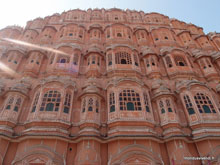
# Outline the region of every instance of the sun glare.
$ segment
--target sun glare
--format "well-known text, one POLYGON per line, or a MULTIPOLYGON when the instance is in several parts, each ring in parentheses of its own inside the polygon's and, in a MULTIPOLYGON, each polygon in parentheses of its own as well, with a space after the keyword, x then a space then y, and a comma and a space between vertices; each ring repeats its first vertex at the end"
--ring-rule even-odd
POLYGON ((64 55, 69 56, 71 55, 69 54, 68 54, 62 51, 47 47, 37 45, 22 41, 18 40, 16 40, 8 38, 2 38, 2 40, 13 43, 20 45, 21 45, 33 48, 44 50, 55 53, 64 55))

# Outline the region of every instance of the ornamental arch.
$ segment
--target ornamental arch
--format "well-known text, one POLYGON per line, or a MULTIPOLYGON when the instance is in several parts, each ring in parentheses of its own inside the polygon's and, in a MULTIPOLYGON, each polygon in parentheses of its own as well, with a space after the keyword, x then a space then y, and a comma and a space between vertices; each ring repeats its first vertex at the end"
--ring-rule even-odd
POLYGON ((135 144, 134 145, 130 145, 125 147, 121 149, 119 153, 112 155, 108 163, 108 165, 116 165, 123 164, 130 165, 134 164, 139 165, 160 165, 164 164, 161 158, 160 153, 155 153, 149 148, 139 145, 135 144))
POLYGON ((44 165, 65 165, 65 161, 64 161, 62 156, 59 154, 55 152, 50 148, 46 146, 45 146, 37 145, 39 146, 35 146, 27 148, 26 152, 21 153, 17 153, 17 154, 15 157, 15 158, 12 163, 14 165, 32 165, 39 163, 37 164, 44 165))

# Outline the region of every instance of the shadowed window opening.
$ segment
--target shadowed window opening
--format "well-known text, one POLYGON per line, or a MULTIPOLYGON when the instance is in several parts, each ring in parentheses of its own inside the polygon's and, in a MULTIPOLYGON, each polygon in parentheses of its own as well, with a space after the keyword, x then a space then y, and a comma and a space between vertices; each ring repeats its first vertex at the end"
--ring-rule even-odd
POLYGON ((60 63, 66 63, 66 59, 62 59, 61 58, 60 63))
POLYGON ((127 64, 126 60, 125 59, 121 59, 121 64, 127 64))
POLYGON ((122 34, 121 33, 117 33, 117 37, 122 37, 122 34))

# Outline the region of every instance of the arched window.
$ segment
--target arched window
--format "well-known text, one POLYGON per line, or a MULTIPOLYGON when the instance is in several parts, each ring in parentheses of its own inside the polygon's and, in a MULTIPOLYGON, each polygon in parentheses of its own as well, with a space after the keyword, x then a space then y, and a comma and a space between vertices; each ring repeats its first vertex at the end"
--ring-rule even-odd
POLYGON ((120 110, 140 111, 142 110, 140 98, 140 95, 133 90, 129 89, 127 89, 123 90, 119 95, 119 98, 120 110))
POLYGON ((95 64, 96 62, 96 56, 92 56, 92 64, 95 64))
POLYGON ((174 56, 174 60, 176 64, 176 66, 187 66, 187 64, 184 58, 180 56, 174 56))
POLYGON ((144 102, 146 110, 146 112, 150 112, 150 108, 149 103, 148 96, 145 92, 144 95, 144 102))
POLYGON ((206 66, 206 64, 203 58, 202 60, 201 58, 200 63, 201 67, 204 69, 208 68, 206 66))
POLYGON ((148 59, 146 59, 146 66, 149 67, 150 67, 150 64, 148 59))
POLYGON ((61 100, 61 96, 60 92, 56 91, 49 91, 45 93, 43 97, 42 102, 40 109, 40 111, 58 111, 59 109, 60 104, 61 100))
POLYGON ((166 99, 166 103, 168 111, 169 112, 173 112, 170 104, 170 100, 168 99, 166 99))
POLYGON ((138 62, 138 58, 136 54, 134 54, 134 62, 136 66, 139 66, 138 62))
POLYGON ((64 104, 64 107, 63 112, 68 114, 70 109, 71 95, 72 94, 66 93, 64 104))
POLYGON ((206 63, 210 69, 212 66, 212 65, 209 58, 206 58, 206 63))
POLYGON ((115 98, 114 93, 110 93, 109 98, 110 113, 111 112, 115 112, 115 98))
POLYGON ((100 64, 100 57, 98 57, 97 62, 98 67, 100 64))
POLYGON ((154 57, 151 57, 151 62, 152 66, 156 66, 155 65, 154 57))
POLYGON ((164 114, 165 112, 165 110, 163 102, 164 101, 160 101, 159 104, 161 112, 161 114, 164 114))
POLYGON ((10 110, 12 106, 14 99, 14 97, 10 97, 8 100, 7 105, 6 103, 5 109, 10 110))
POLYGON ((191 101, 188 95, 184 95, 184 100, 186 108, 188 111, 189 115, 195 114, 195 112, 191 101))
POLYGON ((108 66, 111 66, 112 64, 112 54, 108 54, 108 66))
POLYGON ((74 54, 73 63, 74 65, 78 65, 78 57, 79 59, 78 54, 74 54))
POLYGON ((90 57, 88 57, 87 60, 87 64, 90 65, 90 57))
POLYGON ((116 64, 132 64, 131 55, 129 53, 125 52, 118 52, 115 54, 115 58, 116 64))
POLYGON ((17 98, 17 100, 15 104, 14 111, 17 112, 18 112, 19 108, 20 110, 21 102, 21 98, 17 98))
POLYGON ((88 105, 88 111, 93 111, 93 99, 91 98, 89 98, 88 105))
POLYGON ((100 112, 99 111, 99 102, 100 101, 96 100, 96 113, 100 112))
POLYGON ((216 113, 216 111, 213 105, 211 100, 210 100, 208 96, 202 93, 197 93, 194 97, 195 101, 197 105, 197 107, 200 113, 216 113))
POLYGON ((171 68, 172 66, 172 62, 169 56, 165 57, 165 60, 168 67, 171 68))
POLYGON ((35 97, 32 108, 31 112, 35 112, 36 108, 39 98, 40 93, 38 92, 35 96, 35 97))
POLYGON ((86 106, 86 99, 84 98, 82 102, 82 112, 85 112, 86 106))

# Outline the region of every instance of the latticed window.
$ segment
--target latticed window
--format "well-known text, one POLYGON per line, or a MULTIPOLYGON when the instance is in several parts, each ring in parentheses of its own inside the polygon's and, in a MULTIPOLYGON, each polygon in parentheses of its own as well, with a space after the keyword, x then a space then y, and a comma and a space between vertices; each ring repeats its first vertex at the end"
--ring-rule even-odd
POLYGON ((88 103, 88 111, 93 111, 93 99, 91 98, 89 98, 88 103))
POLYGON ((108 54, 108 66, 112 65, 112 54, 108 54))
POLYGON ((14 111, 18 112, 19 109, 21 105, 21 100, 22 102, 21 98, 17 98, 14 109, 14 111))
POLYGON ((216 111, 209 97, 206 95, 202 93, 197 93, 194 97, 195 101, 197 105, 197 107, 200 113, 216 113, 216 111))
POLYGON ((140 65, 138 63, 138 58, 136 54, 134 54, 134 61, 136 66, 140 65))
POLYGON ((182 56, 174 56, 174 59, 176 66, 187 66, 187 64, 185 60, 182 56))
POLYGON ((162 115, 163 113, 164 115, 165 111, 164 105, 162 99, 159 103, 160 108, 161 112, 162 115))
POLYGON ((64 107, 63 112, 65 113, 69 113, 70 107, 71 98, 71 94, 67 93, 66 94, 64 103, 64 107))
POLYGON ((86 106, 86 99, 84 97, 82 104, 82 112, 85 112, 86 106))
POLYGON ((38 92, 35 96, 35 97, 32 108, 31 112, 35 112, 36 108, 39 98, 40 93, 38 92))
POLYGON ((125 52, 119 52, 115 54, 115 58, 116 64, 132 64, 131 55, 129 53, 125 52))
POLYGON ((8 100, 7 105, 6 103, 6 108, 4 109, 9 109, 7 110, 11 109, 14 99, 14 97, 10 97, 8 100))
POLYGON ((73 63, 74 65, 78 65, 78 58, 79 58, 78 54, 74 54, 73 63))
POLYGON ((150 112, 150 108, 148 96, 145 92, 144 94, 144 102, 146 110, 146 112, 150 112))
POLYGON ((166 104, 168 111, 169 112, 173 112, 170 104, 170 100, 168 99, 166 99, 166 104))
POLYGON ((195 114, 195 112, 191 101, 188 95, 185 95, 184 98, 185 105, 187 110, 189 114, 190 115, 195 114))
POLYGON ((115 97, 114 93, 110 93, 109 100, 110 112, 115 112, 115 97))
POLYGON ((58 111, 59 109, 60 104, 61 100, 61 96, 60 92, 56 91, 49 91, 45 93, 43 97, 42 103, 40 109, 40 111, 58 111))
POLYGON ((123 90, 119 95, 119 98, 120 110, 135 111, 140 111, 142 110, 140 98, 140 95, 133 90, 129 89, 125 89, 127 90, 123 90))
POLYGON ((169 56, 168 56, 164 58, 166 59, 165 60, 168 67, 172 67, 172 62, 169 56))
POLYGON ((99 102, 100 101, 96 100, 96 113, 100 112, 99 111, 99 102))

